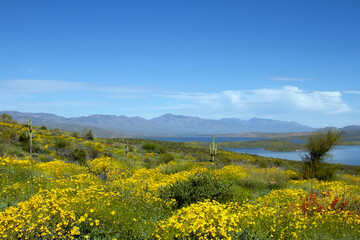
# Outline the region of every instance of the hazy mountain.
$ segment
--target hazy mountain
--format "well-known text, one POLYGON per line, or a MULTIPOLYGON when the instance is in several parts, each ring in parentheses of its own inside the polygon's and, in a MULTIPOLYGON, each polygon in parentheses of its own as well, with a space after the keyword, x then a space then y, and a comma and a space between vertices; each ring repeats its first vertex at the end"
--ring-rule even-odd
POLYGON ((351 125, 347 126, 339 129, 342 131, 360 131, 360 125, 351 125))
POLYGON ((360 125, 351 125, 338 129, 341 130, 343 132, 342 137, 343 141, 360 141, 360 125))
POLYGON ((24 113, 12 111, 2 111, 0 114, 6 113, 12 116, 14 120, 21 122, 25 122, 31 117, 34 124, 39 126, 43 125, 53 128, 58 128, 69 131, 80 131, 85 127, 91 127, 97 136, 108 137, 133 136, 177 136, 209 134, 227 134, 245 132, 281 133, 292 132, 304 132, 314 130, 313 128, 302 125, 296 122, 291 122, 257 118, 253 118, 249 120, 242 120, 234 118, 225 118, 216 120, 185 116, 168 114, 149 120, 139 117, 132 117, 109 115, 95 115, 84 117, 78 117, 68 118, 46 113, 24 113))

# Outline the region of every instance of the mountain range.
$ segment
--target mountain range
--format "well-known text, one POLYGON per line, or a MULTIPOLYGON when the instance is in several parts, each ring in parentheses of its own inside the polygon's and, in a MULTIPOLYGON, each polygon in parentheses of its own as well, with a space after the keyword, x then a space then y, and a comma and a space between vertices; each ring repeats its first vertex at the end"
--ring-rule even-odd
POLYGON ((309 132, 315 129, 295 122, 273 120, 269 119, 253 118, 249 120, 243 120, 235 118, 223 118, 218 120, 170 114, 166 114, 149 120, 139 117, 128 117, 123 115, 119 116, 111 115, 94 115, 83 117, 76 117, 66 118, 54 114, 44 113, 26 113, 14 111, 0 111, 0 115, 4 113, 11 115, 14 120, 21 122, 26 122, 31 118, 34 125, 50 127, 51 128, 58 128, 67 131, 76 131, 80 132, 83 128, 91 128, 97 137, 122 137, 171 136, 190 136, 216 134, 228 134, 250 132, 276 133, 299 132, 309 132))

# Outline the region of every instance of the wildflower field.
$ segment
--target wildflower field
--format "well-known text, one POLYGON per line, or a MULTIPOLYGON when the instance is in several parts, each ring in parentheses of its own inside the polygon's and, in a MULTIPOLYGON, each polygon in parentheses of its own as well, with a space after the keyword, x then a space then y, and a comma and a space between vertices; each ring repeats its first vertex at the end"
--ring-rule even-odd
POLYGON ((313 179, 304 180, 299 173, 299 163, 230 152, 220 150, 215 162, 209 162, 208 149, 183 143, 175 143, 135 139, 105 139, 85 140, 73 133, 68 133, 58 130, 35 127, 33 154, 27 154, 26 140, 20 138, 27 127, 16 123, 0 123, 0 239, 360 239, 360 178, 346 173, 345 168, 339 170, 332 181, 321 181, 313 179))

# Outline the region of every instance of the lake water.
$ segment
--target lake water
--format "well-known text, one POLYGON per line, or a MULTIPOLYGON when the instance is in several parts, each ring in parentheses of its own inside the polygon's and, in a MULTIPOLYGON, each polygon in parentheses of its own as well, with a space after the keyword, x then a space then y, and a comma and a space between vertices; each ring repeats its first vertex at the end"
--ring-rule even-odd
MULTIPOLYGON (((213 141, 213 137, 211 136, 197 136, 191 137, 181 137, 165 138, 161 137, 157 138, 150 138, 148 139, 165 141, 178 142, 190 142, 194 141, 205 142, 211 142, 213 141)), ((264 140, 268 138, 258 138, 240 137, 215 137, 215 141, 216 143, 225 142, 236 142, 251 141, 264 140)))
MULTIPOLYGON (((333 156, 328 158, 327 162, 334 163, 341 163, 349 165, 360 165, 360 146, 338 146, 333 150, 329 153, 333 156)), ((281 152, 267 151, 262 148, 239 148, 237 149, 226 149, 234 152, 243 153, 254 154, 267 157, 280 158, 284 159, 300 161, 302 156, 303 156, 307 153, 303 151, 293 152, 281 152)), ((208 142, 212 142, 212 136, 198 136, 194 137, 187 137, 165 138, 150 138, 156 140, 168 141, 179 142, 189 142, 193 141, 208 142)), ((252 141, 263 140, 267 138, 258 138, 236 137, 215 137, 215 143, 224 142, 233 142, 252 141)), ((299 143, 304 141, 300 140, 299 139, 299 143)))
MULTIPOLYGON (((329 152, 332 156, 328 158, 327 162, 332 163, 342 163, 348 165, 360 165, 360 146, 337 146, 336 149, 329 152)), ((303 156, 307 153, 303 151, 293 152, 281 152, 267 151, 262 148, 239 148, 237 149, 226 149, 234 152, 243 153, 254 154, 267 157, 280 158, 284 159, 301 161, 301 156, 303 156)))

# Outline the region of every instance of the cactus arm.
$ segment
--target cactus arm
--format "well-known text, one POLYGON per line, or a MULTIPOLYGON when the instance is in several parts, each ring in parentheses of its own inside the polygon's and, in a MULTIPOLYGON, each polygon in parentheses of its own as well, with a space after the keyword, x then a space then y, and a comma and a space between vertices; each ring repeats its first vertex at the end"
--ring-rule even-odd
POLYGON ((215 159, 215 157, 217 153, 217 145, 215 143, 215 137, 213 134, 213 140, 212 144, 209 145, 210 152, 211 158, 212 163, 215 159))
POLYGON ((128 158, 129 146, 128 142, 126 142, 125 148, 125 152, 126 158, 128 158))
POLYGON ((26 136, 29 140, 29 152, 31 155, 32 151, 32 140, 34 136, 34 134, 32 124, 31 118, 30 117, 28 123, 27 121, 28 128, 29 129, 25 132, 26 136))

